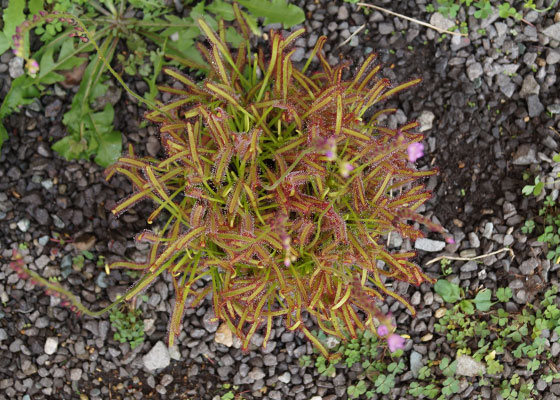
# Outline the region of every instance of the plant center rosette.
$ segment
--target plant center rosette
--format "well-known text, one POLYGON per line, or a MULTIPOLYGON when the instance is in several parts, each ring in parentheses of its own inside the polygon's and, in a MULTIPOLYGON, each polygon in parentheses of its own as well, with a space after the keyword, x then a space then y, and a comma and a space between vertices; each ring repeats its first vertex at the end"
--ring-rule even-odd
POLYGON ((404 341, 394 336, 391 321, 375 304, 390 295, 402 303, 414 314, 411 304, 384 285, 388 278, 419 285, 424 281, 434 282, 412 260, 415 252, 390 252, 387 248, 387 235, 393 231, 414 241, 424 234, 407 222, 417 221, 442 234, 444 230, 414 211, 432 195, 417 181, 438 171, 418 171, 412 163, 422 154, 422 135, 414 132, 416 121, 394 130, 379 124, 380 115, 397 111, 378 107, 387 97, 419 83, 416 78, 393 88, 388 79, 377 78, 380 68, 373 53, 353 71, 353 79, 345 80, 342 75, 351 63, 330 66, 321 50, 327 38, 321 36, 304 67, 298 70, 291 60, 293 42, 304 33, 304 28, 285 36, 274 32, 270 34, 270 52, 251 53, 249 42, 250 30, 236 4, 234 9, 243 41, 235 53, 227 48, 223 23, 215 33, 202 20, 198 21, 210 44, 199 48, 210 69, 207 79, 199 84, 172 68, 164 71, 177 81, 173 86, 158 88, 177 97, 147 114, 147 119, 158 124, 166 159, 138 158, 132 150, 107 170, 107 180, 115 173, 125 174, 135 191, 112 211, 117 216, 141 200, 150 199, 157 204, 148 222, 158 221, 159 229, 138 234, 136 240, 150 242, 151 248, 146 263, 116 262, 108 267, 139 270, 141 278, 117 303, 94 313, 84 308, 71 293, 25 269, 37 281, 68 299, 79 311, 96 316, 122 301, 131 300, 165 271, 171 275, 176 295, 169 326, 169 345, 180 332, 185 306, 194 306, 211 294, 215 314, 240 338, 246 350, 254 333, 261 328, 265 330, 263 346, 267 345, 275 319, 282 318, 288 330, 301 330, 326 357, 328 351, 303 323, 311 316, 325 333, 343 338, 356 336, 356 330, 368 328, 389 340, 390 347, 402 347, 404 341), (307 72, 314 58, 320 63, 315 73, 307 72))
MULTIPOLYGON (((136 157, 132 150, 109 169, 109 178, 115 171, 127 175, 136 191, 112 211, 118 215, 140 200, 150 198, 158 204, 148 222, 164 216, 165 225, 159 232, 143 231, 136 239, 152 243, 147 263, 114 262, 110 268, 125 267, 144 271, 142 280, 125 296, 130 300, 166 270, 171 274, 176 293, 169 331, 170 345, 179 331, 188 296, 195 296, 192 306, 211 293, 216 317, 225 322, 247 347, 254 332, 264 326, 266 347, 275 318, 282 318, 289 330, 299 329, 326 355, 327 351, 305 326, 304 319, 311 315, 325 333, 344 338, 346 332, 355 337, 356 329, 372 328, 380 324, 393 328, 388 317, 379 312, 375 302, 391 295, 414 312, 408 302, 385 286, 387 277, 417 285, 426 280, 432 282, 411 259, 415 252, 389 252, 385 244, 387 234, 394 231, 413 240, 424 235, 406 222, 414 219, 441 233, 442 229, 414 212, 431 195, 417 180, 433 174, 437 171, 418 171, 410 161, 417 159, 422 135, 413 132, 414 122, 393 130, 378 124, 379 115, 396 111, 383 108, 366 117, 376 105, 393 94, 420 82, 417 78, 393 88, 388 80, 376 78, 381 66, 375 64, 375 55, 369 55, 350 80, 343 80, 343 73, 350 63, 330 66, 321 52, 326 38, 319 39, 306 65, 300 71, 291 63, 292 43, 304 32, 303 28, 285 37, 273 31, 270 35, 270 54, 253 54, 245 44, 234 54, 225 44, 223 31, 214 33, 203 21, 198 21, 210 44, 199 49, 212 70, 202 85, 173 69, 164 71, 181 84, 159 89, 179 96, 146 117, 160 126, 161 141, 167 156, 163 161, 136 157), (313 57, 319 58, 319 71, 306 73, 313 57)), ((249 29, 239 17, 242 32, 248 43, 249 29)))

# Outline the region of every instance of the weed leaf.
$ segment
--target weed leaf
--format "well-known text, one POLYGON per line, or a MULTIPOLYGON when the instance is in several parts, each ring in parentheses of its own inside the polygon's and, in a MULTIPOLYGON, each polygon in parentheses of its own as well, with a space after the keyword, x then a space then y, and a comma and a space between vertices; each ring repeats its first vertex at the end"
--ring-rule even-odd
POLYGON ((276 23, 282 23, 285 29, 301 23, 305 20, 305 15, 302 9, 292 4, 287 3, 285 0, 274 0, 266 1, 262 0, 257 2, 250 0, 239 0, 238 2, 249 10, 254 15, 258 17, 265 17, 264 24, 265 25, 276 23))
POLYGON ((488 311, 490 308, 492 304, 491 299, 491 291, 487 289, 484 289, 479 292, 478 293, 473 301, 475 303, 476 307, 479 311, 488 311))
POLYGON ((436 293, 440 295, 443 299, 445 301, 452 304, 457 302, 461 297, 460 290, 459 286, 448 281, 444 279, 438 280, 434 286, 436 293))

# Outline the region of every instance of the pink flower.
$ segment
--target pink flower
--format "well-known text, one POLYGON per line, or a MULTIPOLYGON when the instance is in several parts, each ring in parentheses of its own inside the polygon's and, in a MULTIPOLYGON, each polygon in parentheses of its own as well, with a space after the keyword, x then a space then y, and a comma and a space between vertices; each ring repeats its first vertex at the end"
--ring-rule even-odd
POLYGON ((351 164, 347 162, 343 162, 340 166, 340 173, 342 177, 347 178, 352 170, 354 170, 355 167, 351 164))
POLYGON ((334 161, 336 158, 336 149, 337 151, 336 144, 336 140, 332 137, 331 137, 324 142, 324 153, 329 161, 334 161))
POLYGON ((415 142, 410 144, 407 149, 408 157, 409 161, 412 162, 416 162, 416 160, 420 158, 425 154, 423 152, 424 148, 424 144, 415 142))
POLYGON ((398 349, 402 349, 404 348, 405 340, 402 336, 395 334, 391 334, 387 339, 387 343, 390 351, 393 352, 397 350, 398 349))
POLYGON ((335 150, 334 152, 332 149, 328 149, 325 151, 325 155, 326 155, 328 160, 331 161, 335 160, 336 158, 335 150))
POLYGON ((29 75, 33 77, 39 72, 39 65, 36 60, 32 59, 30 59, 27 63, 27 67, 29 75))
POLYGON ((380 325, 377 329, 377 331, 378 335, 382 337, 386 336, 389 332, 387 326, 383 325, 380 325))

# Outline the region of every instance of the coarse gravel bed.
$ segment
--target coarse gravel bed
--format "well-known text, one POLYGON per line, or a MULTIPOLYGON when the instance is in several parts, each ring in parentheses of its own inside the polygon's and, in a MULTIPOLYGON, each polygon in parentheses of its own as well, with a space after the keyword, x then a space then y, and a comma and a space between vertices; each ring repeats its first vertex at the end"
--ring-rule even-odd
MULTIPOLYGON (((337 367, 335 378, 320 376, 314 367, 300 367, 299 359, 314 352, 301 333, 287 331, 279 319, 265 350, 260 335, 254 336, 250 352, 243 353, 236 342, 230 347, 215 342, 216 324, 208 299, 197 309, 187 309, 177 346, 169 349, 164 345, 173 290, 170 280, 161 278, 138 303, 146 328, 145 342, 134 350, 113 340, 108 315, 98 319, 76 316, 30 282, 19 279, 9 266, 13 248, 19 248, 26 263, 46 277, 63 276, 66 285, 88 305, 100 308, 132 285, 133 278, 118 270, 109 275, 88 259, 80 272, 73 269, 72 258, 84 249, 109 261, 125 258, 141 261, 147 249, 131 239, 144 227, 152 206, 142 203, 116 220, 109 210, 132 190, 127 181, 118 175, 106 183, 101 167, 86 161, 65 161, 50 149, 50 143, 66 135, 61 120, 70 103, 72 94, 63 90, 40 99, 4 121, 11 137, 2 147, 0 161, 0 399, 219 399, 224 382, 238 386, 245 399, 335 400, 347 398, 346 389, 360 373, 360 368, 337 367)), ((560 56, 560 12, 525 12, 524 19, 532 25, 493 15, 481 21, 461 10, 456 21, 468 21, 470 36, 441 39, 436 31, 377 11, 365 13, 353 4, 322 0, 297 2, 306 12, 306 37, 297 41, 294 57, 301 62, 321 35, 329 37, 325 49, 331 64, 349 58, 356 66, 373 50, 383 65, 382 75, 398 82, 421 76, 422 83, 387 102, 399 110, 385 121, 391 128, 416 118, 425 134, 426 154, 418 163, 419 169, 437 166, 441 173, 427 181, 434 195, 421 212, 449 229, 457 243, 447 245, 439 235, 428 234, 431 240, 413 244, 394 235, 391 242, 394 248, 418 249, 420 266, 440 255, 472 257, 508 247, 516 254, 512 260, 506 251, 483 259, 481 264, 453 261, 450 279, 467 289, 511 287, 515 296, 506 306, 513 310, 536 300, 543 289, 558 282, 558 265, 548 261, 541 244, 521 232, 520 227, 538 211, 535 200, 521 195, 523 172, 544 173, 552 171, 559 138, 551 128, 560 130, 560 93, 558 79, 560 56), (366 28, 340 47, 364 23, 366 28)), ((428 283, 416 288, 399 282, 395 290, 411 299, 419 312, 414 320, 399 302, 388 300, 384 308, 394 314, 401 333, 409 333, 404 358, 408 364, 411 353, 455 356, 434 331, 435 312, 444 302, 428 283), (434 333, 433 339, 426 340, 426 333, 434 333)), ((132 143, 140 154, 161 155, 155 127, 140 127, 143 111, 126 93, 111 99, 116 102, 117 128, 124 132, 124 144, 132 143)), ((379 1, 375 4, 446 29, 455 23, 424 10, 429 1, 379 1)), ((20 71, 9 52, 0 57, 0 98, 20 71)), ((498 389, 467 384, 453 399, 470 398, 498 399, 498 389)), ((375 397, 381 399, 412 399, 406 392, 412 373, 406 371, 389 394, 375 397)), ((539 382, 539 376, 527 377, 534 380, 541 399, 560 399, 560 384, 539 382)), ((440 277, 441 269, 437 262, 425 267, 432 277, 440 277)), ((548 191, 557 196, 560 183, 551 183, 548 191)), ((512 360, 502 374, 507 377, 516 367, 512 360)), ((142 91, 142 82, 129 81, 132 87, 142 91)), ((550 343, 560 342, 553 334, 550 343)))

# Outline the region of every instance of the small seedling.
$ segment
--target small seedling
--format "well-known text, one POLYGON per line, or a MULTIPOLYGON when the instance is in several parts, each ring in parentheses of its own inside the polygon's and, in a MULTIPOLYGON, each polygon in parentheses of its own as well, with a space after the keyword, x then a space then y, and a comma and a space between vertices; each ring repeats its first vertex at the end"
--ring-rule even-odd
POLYGON ((115 331, 113 338, 121 343, 129 342, 131 349, 133 349, 144 342, 144 324, 141 318, 141 310, 137 309, 130 309, 125 306, 122 310, 115 308, 109 313, 111 324, 115 331))

